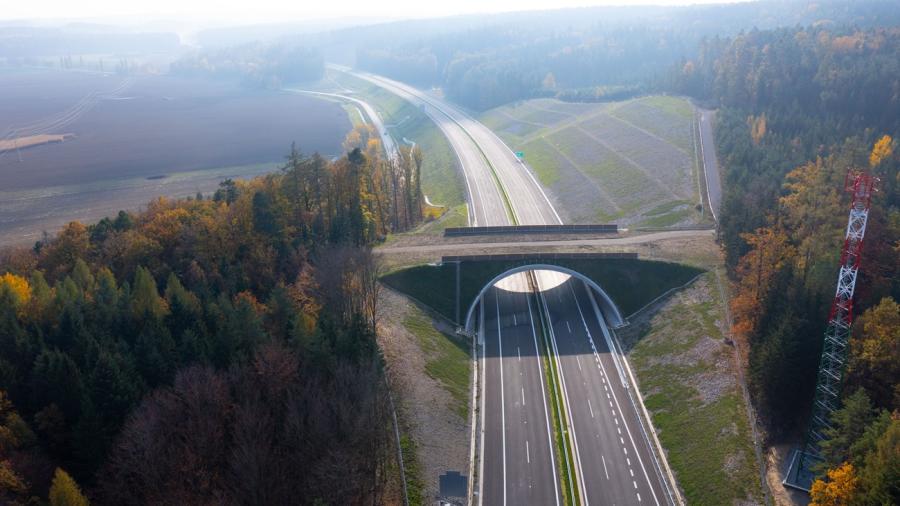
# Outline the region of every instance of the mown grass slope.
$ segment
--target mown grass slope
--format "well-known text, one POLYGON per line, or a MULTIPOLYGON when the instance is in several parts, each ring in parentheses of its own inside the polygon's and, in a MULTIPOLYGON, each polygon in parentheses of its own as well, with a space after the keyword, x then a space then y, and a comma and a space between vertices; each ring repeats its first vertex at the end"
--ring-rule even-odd
POLYGON ((541 99, 518 102, 487 111, 479 118, 515 150, 524 152, 526 162, 544 186, 548 187, 569 222, 582 223, 608 221, 627 226, 663 227, 701 223, 705 219, 696 207, 699 197, 694 137, 694 110, 692 104, 684 98, 665 96, 649 96, 621 102, 607 103, 566 103, 550 99, 541 99), (659 213, 661 206, 668 210, 659 213))
POLYGON ((746 407, 737 381, 732 348, 724 342, 723 302, 716 287, 715 274, 707 273, 689 288, 673 296, 657 313, 635 321, 630 328, 617 332, 630 350, 629 355, 661 443, 667 450, 668 460, 689 504, 760 504, 763 498, 746 407))

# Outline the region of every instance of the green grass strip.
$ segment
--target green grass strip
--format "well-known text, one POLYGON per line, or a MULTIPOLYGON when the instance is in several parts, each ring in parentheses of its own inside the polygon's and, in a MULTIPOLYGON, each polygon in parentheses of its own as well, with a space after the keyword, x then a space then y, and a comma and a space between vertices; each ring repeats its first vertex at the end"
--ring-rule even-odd
MULTIPOLYGON (((549 331, 544 311, 541 304, 537 302, 537 310, 540 322, 539 331, 541 337, 539 343, 545 377, 550 392, 551 416, 557 457, 556 461, 558 475, 562 486, 563 504, 574 506, 580 504, 579 488, 572 470, 574 459, 569 435, 564 434, 563 427, 567 426, 567 415, 564 404, 561 400, 559 384, 559 373, 556 367, 555 361, 551 359, 552 350, 549 341, 549 331)), ((536 293, 535 298, 540 297, 536 293)))

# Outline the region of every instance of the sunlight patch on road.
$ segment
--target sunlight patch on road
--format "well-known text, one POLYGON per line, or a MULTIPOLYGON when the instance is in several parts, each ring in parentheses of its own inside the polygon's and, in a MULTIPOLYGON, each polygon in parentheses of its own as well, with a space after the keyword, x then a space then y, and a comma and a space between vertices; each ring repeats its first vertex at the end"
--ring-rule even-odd
MULTIPOLYGON (((509 292, 530 292, 527 276, 527 272, 519 272, 506 277, 498 281, 494 286, 498 289, 509 292)), ((571 275, 549 270, 535 270, 534 272, 541 290, 544 291, 554 288, 564 283, 570 279, 571 275)))

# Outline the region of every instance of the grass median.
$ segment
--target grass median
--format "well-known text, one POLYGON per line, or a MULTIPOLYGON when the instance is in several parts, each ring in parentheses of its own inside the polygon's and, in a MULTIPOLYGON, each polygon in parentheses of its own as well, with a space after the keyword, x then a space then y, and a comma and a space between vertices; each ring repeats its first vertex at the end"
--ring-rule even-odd
MULTIPOLYGON (((553 358, 552 349, 549 342, 550 331, 545 313, 541 304, 537 302, 539 295, 534 295, 539 322, 538 333, 540 334, 539 345, 545 379, 549 392, 551 421, 553 430, 557 470, 560 481, 564 505, 580 505, 579 487, 573 470, 574 456, 568 432, 564 428, 568 426, 568 414, 562 401, 558 370, 556 362, 553 358)), ((529 297, 529 305, 533 299, 529 297)))

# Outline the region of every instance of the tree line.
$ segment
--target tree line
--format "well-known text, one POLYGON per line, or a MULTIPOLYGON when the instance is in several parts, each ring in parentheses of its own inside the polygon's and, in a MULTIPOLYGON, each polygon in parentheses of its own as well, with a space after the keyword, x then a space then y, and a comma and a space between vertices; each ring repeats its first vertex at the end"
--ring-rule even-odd
POLYGON ((390 162, 379 155, 380 145, 373 139, 334 162, 292 150, 281 171, 246 181, 225 180, 212 197, 153 200, 142 213, 124 212, 88 226, 74 221, 29 249, 6 249, 0 257, 0 393, 0 497, 7 504, 25 504, 48 496, 53 503, 53 487, 99 504, 377 504, 390 487, 393 452, 382 363, 375 340, 378 317, 378 268, 369 247, 386 233, 414 226, 422 219, 416 181, 421 154, 390 162), (56 468, 66 476, 53 478, 56 468))
MULTIPOLYGON (((895 4, 880 0, 851 1, 833 0, 818 3, 764 1, 744 4, 668 7, 603 7, 515 13, 478 17, 478 22, 464 17, 444 19, 425 25, 425 31, 400 24, 341 32, 330 38, 344 43, 356 40, 355 66, 420 86, 441 86, 448 98, 473 109, 484 110, 518 100, 550 96, 569 101, 598 101, 619 100, 650 91, 671 90, 661 70, 688 59, 696 62, 707 46, 730 39, 719 39, 753 29, 816 24, 820 26, 849 25, 860 27, 883 26, 900 21, 895 4)), ((765 77, 776 83, 783 76, 775 72, 765 77)))
POLYGON ((878 190, 873 196, 854 305, 857 318, 853 326, 844 386, 844 407, 835 414, 813 494, 813 504, 894 504, 900 501, 896 460, 900 445, 900 305, 900 179, 896 140, 900 129, 900 32, 898 28, 859 29, 818 26, 747 32, 731 38, 705 39, 698 56, 674 65, 668 78, 668 88, 719 106, 715 136, 726 183, 718 231, 733 284, 734 335, 749 349, 748 374, 749 388, 772 441, 801 439, 810 411, 823 334, 835 288, 841 247, 847 223, 849 198, 842 188, 848 169, 864 169, 879 177, 878 190))
POLYGON ((189 76, 200 76, 239 80, 245 84, 257 87, 278 88, 285 84, 316 81, 324 76, 324 60, 321 52, 313 48, 291 44, 276 43, 272 44, 255 42, 215 49, 199 50, 180 58, 170 64, 170 72, 176 75, 189 76))

